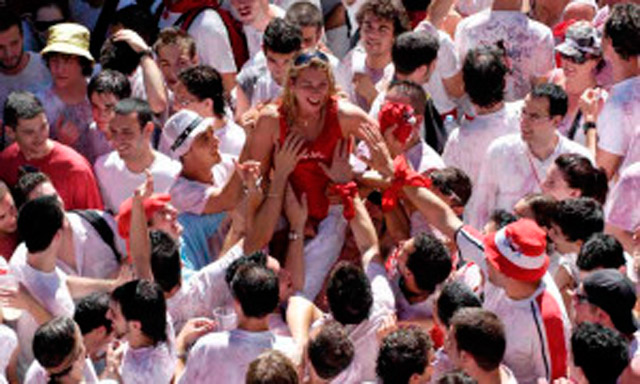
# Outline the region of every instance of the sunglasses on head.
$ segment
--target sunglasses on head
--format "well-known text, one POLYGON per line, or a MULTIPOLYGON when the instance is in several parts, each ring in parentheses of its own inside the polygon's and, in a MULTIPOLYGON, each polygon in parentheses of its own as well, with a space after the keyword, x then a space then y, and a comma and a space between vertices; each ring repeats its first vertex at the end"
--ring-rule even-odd
POLYGON ((35 29, 41 32, 45 32, 46 31, 52 26, 65 22, 65 20, 61 19, 60 20, 44 21, 34 21, 34 25, 35 29))
POLYGON ((315 51, 307 52, 302 53, 295 58, 294 65, 296 66, 303 65, 307 63, 313 59, 313 58, 317 58, 325 62, 329 62, 328 56, 322 52, 318 50, 315 51))

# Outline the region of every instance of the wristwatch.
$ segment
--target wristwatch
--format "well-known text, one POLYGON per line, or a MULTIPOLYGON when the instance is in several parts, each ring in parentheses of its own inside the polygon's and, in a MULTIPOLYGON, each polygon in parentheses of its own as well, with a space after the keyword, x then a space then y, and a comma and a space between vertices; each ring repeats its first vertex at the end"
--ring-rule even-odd
POLYGON ((596 123, 592 121, 588 121, 583 123, 582 127, 585 133, 589 130, 592 129, 596 129, 596 123))
POLYGON ((288 238, 291 241, 295 241, 302 238, 302 235, 299 233, 295 231, 289 231, 288 238))

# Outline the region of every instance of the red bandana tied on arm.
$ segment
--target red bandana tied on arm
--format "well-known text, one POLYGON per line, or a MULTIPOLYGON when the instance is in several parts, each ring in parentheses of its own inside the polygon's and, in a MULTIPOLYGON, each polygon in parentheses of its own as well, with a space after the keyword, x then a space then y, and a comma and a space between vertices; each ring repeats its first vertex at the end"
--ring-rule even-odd
POLYGON ((343 204, 343 215, 345 219, 350 220, 355 217, 355 211, 354 204, 353 200, 358 192, 357 184, 353 181, 343 184, 335 184, 330 187, 330 193, 340 196, 343 204))
POLYGON ((423 175, 422 175, 410 168, 404 155, 399 155, 394 160, 394 179, 391 186, 383 192, 382 199, 382 210, 385 212, 391 211, 396 205, 403 186, 412 186, 430 188, 431 184, 431 179, 423 175))

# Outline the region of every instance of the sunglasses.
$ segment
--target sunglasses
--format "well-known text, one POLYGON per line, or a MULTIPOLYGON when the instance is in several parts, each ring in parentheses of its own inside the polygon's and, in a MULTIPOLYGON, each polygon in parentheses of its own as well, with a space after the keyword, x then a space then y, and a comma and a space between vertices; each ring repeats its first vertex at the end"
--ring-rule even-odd
POLYGON ((322 52, 318 50, 315 51, 307 52, 302 53, 296 57, 296 58, 293 65, 298 66, 306 64, 313 59, 316 58, 320 59, 320 60, 328 63, 329 59, 327 55, 322 52))
POLYGON ((65 20, 61 19, 60 20, 42 21, 34 21, 33 25, 34 25, 35 29, 41 32, 45 32, 46 31, 52 26, 65 22, 65 20))
POLYGON ((586 55, 582 55, 577 57, 573 56, 570 56, 562 54, 560 55, 562 59, 576 64, 584 64, 588 59, 586 55))

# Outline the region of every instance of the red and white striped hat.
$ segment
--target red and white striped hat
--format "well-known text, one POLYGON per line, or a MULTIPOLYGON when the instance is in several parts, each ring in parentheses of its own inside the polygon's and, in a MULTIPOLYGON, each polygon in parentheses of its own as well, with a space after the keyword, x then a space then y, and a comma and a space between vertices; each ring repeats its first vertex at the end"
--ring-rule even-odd
POLYGON ((486 259, 497 270, 507 276, 516 280, 531 282, 539 280, 544 276, 549 264, 549 258, 546 252, 546 232, 530 219, 522 219, 510 224, 493 234, 487 236, 484 241, 486 259))

